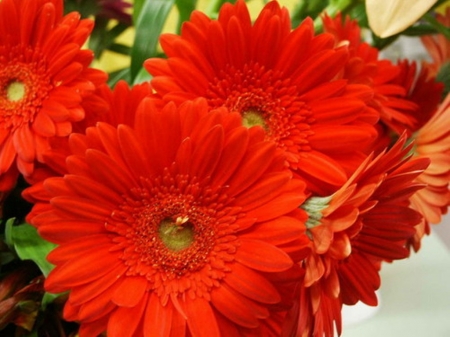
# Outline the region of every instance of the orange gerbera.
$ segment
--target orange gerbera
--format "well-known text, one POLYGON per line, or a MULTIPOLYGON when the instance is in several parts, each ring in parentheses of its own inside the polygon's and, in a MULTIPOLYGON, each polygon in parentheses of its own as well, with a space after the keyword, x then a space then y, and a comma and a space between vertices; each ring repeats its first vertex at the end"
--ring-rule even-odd
POLYGON ((411 197, 412 206, 420 212, 423 216, 423 220, 421 224, 416 227, 416 234, 411 241, 411 246, 415 251, 419 251, 421 238, 426 234, 430 234, 430 229, 429 224, 437 224, 441 222, 441 215, 447 213, 450 202, 450 194, 449 190, 450 176, 450 94, 441 104, 439 108, 427 123, 411 137, 415 140, 414 152, 416 156, 430 159, 430 166, 416 179, 418 183, 426 184, 426 188, 418 191, 411 197))
POLYGON ((373 94, 369 87, 361 85, 347 85, 347 80, 335 80, 347 62, 348 54, 346 47, 335 48, 335 39, 329 34, 314 35, 313 21, 308 19, 292 30, 288 11, 275 1, 268 2, 253 25, 245 1, 239 1, 234 5, 227 3, 221 8, 218 19, 213 20, 197 10, 192 14, 191 20, 183 25, 181 36, 166 33, 161 38, 161 43, 168 59, 151 58, 144 63, 145 68, 153 75, 152 86, 163 99, 179 102, 197 97, 205 97, 210 107, 215 108, 224 106, 241 114, 243 126, 261 125, 266 131, 266 136, 286 152, 288 164, 315 190, 333 190, 347 179, 347 168, 357 166, 361 161, 360 153, 377 137, 373 125, 378 121, 378 114, 366 108, 365 100, 373 94))
POLYGON ((282 299, 271 277, 294 266, 290 255, 302 260, 307 252, 304 222, 298 218, 299 206, 304 200, 304 182, 294 179, 284 163, 284 156, 272 142, 264 141, 264 131, 260 128, 248 129, 242 126, 240 116, 223 108, 210 113, 205 101, 188 102, 177 109, 172 103, 162 110, 156 109, 151 99, 147 99, 139 106, 134 129, 123 124, 117 128, 105 123, 87 129, 86 135, 74 134, 69 138, 73 154, 66 159, 68 175, 45 180, 44 187, 51 196, 48 209, 30 219, 43 237, 59 245, 47 258, 56 265, 46 280, 46 290, 55 293, 71 290, 64 312, 64 318, 81 322, 80 336, 95 336, 106 329, 109 337, 144 336, 220 336, 222 331, 256 329, 270 316, 270 309, 282 299))
POLYGON ((420 222, 422 215, 409 207, 409 197, 424 185, 414 182, 417 177, 429 164, 428 158, 417 158, 408 160, 406 156, 413 145, 404 146, 406 138, 404 135, 388 152, 382 153, 373 159, 373 154, 365 160, 345 185, 334 194, 328 197, 309 197, 301 207, 307 211, 309 218, 306 223, 313 251, 302 264, 306 271, 301 293, 305 297, 300 299, 298 332, 301 337, 305 331, 313 331, 315 336, 334 336, 333 320, 340 331, 340 308, 342 303, 351 305, 361 301, 369 305, 377 305, 377 298, 375 292, 381 284, 378 272, 380 262, 405 258, 410 254, 405 243, 415 234, 414 226, 420 222))
POLYGON ((62 0, 38 0, 34 1, 16 0, 2 0, 0 6, 0 177, 17 168, 25 177, 32 174, 35 160, 41 162, 43 152, 49 148, 49 138, 68 136, 72 129, 72 122, 82 120, 84 116, 84 112, 80 105, 83 97, 95 89, 95 85, 105 81, 106 75, 102 72, 87 68, 94 57, 90 50, 79 50, 86 40, 93 26, 92 20, 79 20, 79 14, 73 13, 63 17, 62 10, 62 0))
MULTIPOLYGON (((421 36, 422 42, 428 51, 432 59, 431 63, 427 62, 423 62, 423 64, 430 72, 430 76, 435 77, 446 63, 448 64, 450 61, 450 40, 442 34, 438 34, 434 35, 427 35, 421 36)), ((444 14, 436 13, 436 19, 442 24, 447 27, 450 27, 450 7, 447 7, 444 14)))

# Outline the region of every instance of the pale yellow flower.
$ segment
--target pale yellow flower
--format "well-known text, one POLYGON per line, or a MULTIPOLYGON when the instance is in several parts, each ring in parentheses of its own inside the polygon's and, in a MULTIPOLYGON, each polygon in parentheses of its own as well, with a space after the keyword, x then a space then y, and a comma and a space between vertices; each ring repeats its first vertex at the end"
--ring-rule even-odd
POLYGON ((369 25, 375 34, 383 38, 389 37, 402 31, 412 25, 426 13, 438 0, 366 0, 366 7, 369 25))

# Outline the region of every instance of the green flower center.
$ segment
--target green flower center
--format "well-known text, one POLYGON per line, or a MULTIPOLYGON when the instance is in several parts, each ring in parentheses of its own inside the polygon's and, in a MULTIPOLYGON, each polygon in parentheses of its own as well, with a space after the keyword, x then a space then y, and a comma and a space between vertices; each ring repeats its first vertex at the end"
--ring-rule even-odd
POLYGON ((268 127, 262 114, 257 111, 250 110, 248 111, 243 113, 242 116, 242 122, 244 127, 250 128, 254 126, 262 126, 266 131, 268 127))
POLYGON ((158 232, 159 237, 164 244, 167 248, 173 251, 180 251, 185 249, 191 246, 194 241, 194 229, 192 225, 187 217, 184 218, 178 217, 175 222, 171 219, 164 219, 160 224, 158 232))
POLYGON ((13 81, 7 85, 6 90, 6 95, 8 99, 8 100, 16 102, 16 101, 20 101, 25 95, 25 91, 26 89, 24 83, 17 81, 13 81))

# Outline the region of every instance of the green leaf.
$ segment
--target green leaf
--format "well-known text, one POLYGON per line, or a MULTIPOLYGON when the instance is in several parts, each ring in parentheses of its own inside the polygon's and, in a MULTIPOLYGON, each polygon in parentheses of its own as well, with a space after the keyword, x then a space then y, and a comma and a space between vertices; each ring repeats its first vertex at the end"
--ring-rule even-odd
POLYGON ((450 91, 450 62, 445 62, 442 66, 437 75, 436 80, 444 83, 444 89, 442 98, 445 98, 450 91))
POLYGON ((32 260, 37 264, 44 276, 47 276, 49 272, 53 269, 53 265, 47 261, 46 257, 50 251, 54 249, 56 245, 41 238, 34 227, 28 224, 23 224, 15 226, 13 224, 15 219, 9 219, 6 224, 5 233, 7 244, 13 247, 20 259, 25 260, 32 260))
POLYGON ((11 218, 7 220, 5 224, 5 237, 4 241, 12 251, 14 249, 12 241, 12 234, 11 230, 8 230, 8 228, 12 227, 15 221, 15 218, 11 218))
POLYGON ((123 44, 117 43, 112 43, 109 47, 108 49, 113 52, 124 55, 129 55, 130 53, 131 48, 128 46, 123 44))
POLYGON ((296 2, 296 5, 292 13, 291 18, 292 27, 297 27, 306 17, 310 17, 314 18, 318 17, 328 4, 328 0, 321 0, 313 1, 301 0, 296 2))
POLYGON ((46 292, 45 292, 42 299, 41 304, 41 305, 42 310, 46 310, 44 309, 57 298, 65 294, 66 293, 54 294, 46 292))
POLYGON ((119 50, 115 50, 116 43, 115 42, 118 36, 124 32, 125 30, 129 28, 126 24, 119 22, 108 30, 109 20, 103 18, 97 17, 95 23, 95 27, 90 36, 89 41, 89 47, 95 54, 96 58, 100 58, 104 50, 109 50, 123 54, 129 55, 130 48, 128 46, 119 50))
POLYGON ((213 19, 215 19, 218 17, 218 13, 220 9, 225 3, 229 2, 234 4, 237 1, 235 0, 213 0, 208 2, 208 6, 206 10, 205 9, 205 14, 209 17, 213 19))
POLYGON ((130 76, 130 69, 128 68, 124 68, 120 70, 114 72, 109 75, 108 84, 112 89, 116 84, 117 82, 121 80, 125 80, 127 83, 131 83, 130 76))
POLYGON ((131 51, 131 64, 130 71, 131 81, 133 82, 141 68, 145 60, 156 55, 159 38, 168 16, 176 0, 152 0, 150 1, 145 1, 140 10, 139 13, 136 24, 136 30, 134 42, 131 51))
POLYGON ((177 32, 180 32, 181 30, 182 23, 189 20, 192 11, 196 9, 197 1, 198 0, 176 0, 176 5, 178 10, 179 16, 177 28, 177 32))
POLYGON ((138 20, 140 13, 144 4, 146 0, 134 0, 133 3, 133 10, 132 19, 134 24, 136 24, 138 20))
POLYGON ((139 84, 150 80, 152 77, 146 70, 143 66, 135 78, 133 82, 133 86, 135 84, 139 84))

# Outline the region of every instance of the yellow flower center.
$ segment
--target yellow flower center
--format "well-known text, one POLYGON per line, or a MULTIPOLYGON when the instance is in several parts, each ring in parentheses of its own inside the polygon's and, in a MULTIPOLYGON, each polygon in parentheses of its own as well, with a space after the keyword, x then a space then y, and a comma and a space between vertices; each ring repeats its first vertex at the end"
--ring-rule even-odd
POLYGON ((187 248, 191 246, 194 241, 194 230, 192 224, 188 222, 189 218, 187 217, 182 218, 178 217, 174 223, 172 219, 166 219, 161 222, 159 228, 158 233, 159 237, 164 244, 167 248, 173 251, 180 251, 187 248))
POLYGON ((24 83, 16 81, 13 81, 7 85, 6 91, 6 95, 8 99, 8 100, 16 102, 17 101, 21 100, 25 95, 25 91, 26 89, 24 83))

